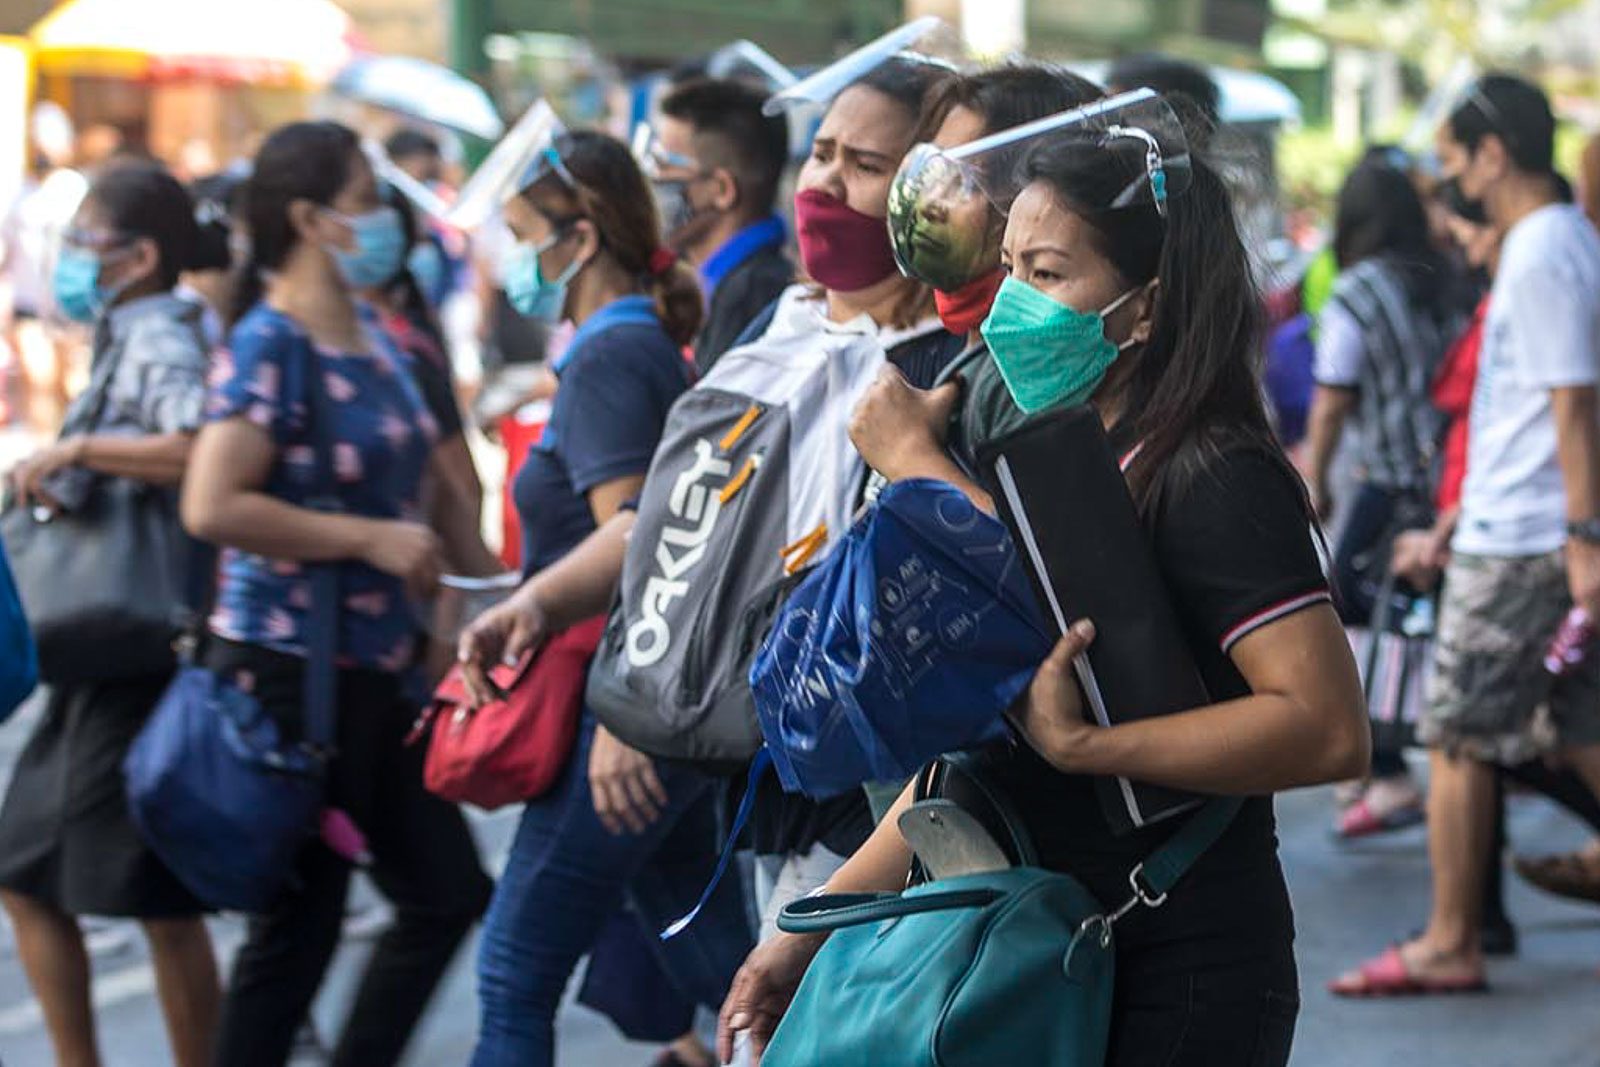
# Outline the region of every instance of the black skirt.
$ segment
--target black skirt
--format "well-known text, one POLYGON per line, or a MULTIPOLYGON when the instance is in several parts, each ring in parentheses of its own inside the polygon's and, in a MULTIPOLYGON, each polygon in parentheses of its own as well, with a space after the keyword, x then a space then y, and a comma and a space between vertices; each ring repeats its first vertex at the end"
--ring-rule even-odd
POLYGON ((129 817, 121 762, 165 689, 169 675, 49 688, 44 715, 21 755, 0 813, 0 887, 32 898, 69 914, 145 918, 199 916, 205 910, 146 845, 129 817))

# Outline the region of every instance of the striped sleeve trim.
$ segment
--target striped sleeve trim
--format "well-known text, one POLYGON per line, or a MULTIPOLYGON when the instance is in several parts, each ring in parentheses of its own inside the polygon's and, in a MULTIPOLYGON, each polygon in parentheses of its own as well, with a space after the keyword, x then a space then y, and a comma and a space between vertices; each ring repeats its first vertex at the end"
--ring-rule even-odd
POLYGON ((1221 651, 1227 655, 1235 645, 1246 636, 1265 625, 1319 603, 1331 602, 1331 595, 1327 589, 1320 589, 1273 604, 1247 617, 1225 633, 1221 640, 1221 651))

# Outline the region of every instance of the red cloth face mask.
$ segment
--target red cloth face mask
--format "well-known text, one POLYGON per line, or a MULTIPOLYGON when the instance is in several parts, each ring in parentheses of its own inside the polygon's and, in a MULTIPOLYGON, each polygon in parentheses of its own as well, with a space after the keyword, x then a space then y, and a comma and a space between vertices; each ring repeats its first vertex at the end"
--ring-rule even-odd
POLYGON ((997 269, 968 283, 952 293, 936 290, 934 294, 937 311, 946 330, 955 335, 964 336, 977 329, 989 312, 1005 274, 1003 269, 997 269))
POLYGON ((829 290, 848 292, 864 289, 895 273, 896 268, 885 219, 862 214, 821 190, 803 190, 795 196, 796 233, 802 262, 808 275, 829 290))

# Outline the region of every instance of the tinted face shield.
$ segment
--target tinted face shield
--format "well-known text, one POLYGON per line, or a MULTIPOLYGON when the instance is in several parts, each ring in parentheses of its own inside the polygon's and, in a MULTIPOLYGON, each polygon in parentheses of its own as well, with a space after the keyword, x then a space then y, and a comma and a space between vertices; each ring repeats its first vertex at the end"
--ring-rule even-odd
POLYGON ((1075 183, 1086 210, 1109 210, 1146 205, 1165 215, 1168 202, 1188 189, 1192 175, 1187 137, 1169 105, 1151 90, 1139 90, 991 134, 964 145, 942 150, 928 143, 914 147, 902 163, 891 186, 888 217, 891 242, 901 272, 948 293, 996 269, 1003 218, 1023 185, 1026 158, 1043 147, 1081 148, 1083 172, 1075 183))

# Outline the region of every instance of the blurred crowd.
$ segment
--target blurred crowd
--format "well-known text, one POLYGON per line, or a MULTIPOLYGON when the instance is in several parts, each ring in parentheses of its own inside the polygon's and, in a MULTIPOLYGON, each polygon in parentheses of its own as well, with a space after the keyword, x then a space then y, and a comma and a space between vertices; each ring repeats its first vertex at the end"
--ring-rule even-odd
MULTIPOLYGON (((828 948, 820 935, 779 929, 784 906, 813 893, 898 892, 912 868, 896 819, 923 796, 900 778, 817 799, 744 774, 748 761, 665 759, 623 741, 583 698, 583 676, 634 558, 634 528, 737 521, 738 477, 721 487, 722 516, 688 475, 656 473, 674 428, 719 390, 758 412, 727 430, 724 451, 781 399, 752 393, 748 368, 793 353, 868 353, 884 370, 852 393, 836 441, 864 474, 831 502, 849 516, 887 485, 934 478, 994 514, 976 459, 981 447, 1047 411, 1091 402, 1119 455, 1210 705, 1089 731, 1070 662, 1090 650, 1094 627, 1069 629, 1009 713, 1011 735, 959 799, 990 827, 989 789, 1006 794, 1038 846, 1037 866, 1077 877, 1109 908, 1126 896, 1130 869, 1174 836, 1173 822, 1113 833, 1089 783, 1118 777, 1240 802, 1164 909, 1138 909, 1118 928, 1106 1063, 1287 1063, 1299 1001, 1291 912, 1273 835, 1273 792, 1336 781, 1335 833, 1353 839, 1427 822, 1434 904, 1419 933, 1329 981, 1340 996, 1424 995, 1488 988, 1488 957, 1517 951, 1503 901, 1506 789, 1536 790, 1600 829, 1600 232, 1600 137, 1570 180, 1554 168, 1555 119, 1540 87, 1510 74, 1484 74, 1453 104, 1427 152, 1375 144, 1346 176, 1321 250, 1293 277, 1259 284, 1265 251, 1234 221, 1216 87, 1202 68, 1156 55, 1112 67, 1105 86, 1026 59, 968 70, 896 50, 819 95, 808 153, 793 167, 789 119, 765 107, 780 86, 687 70, 666 87, 635 143, 580 128, 513 145, 489 221, 464 227, 449 211, 469 179, 424 128, 401 128, 376 145, 336 122, 296 122, 268 133, 254 157, 188 180, 45 105, 33 115, 31 173, 0 227, 0 419, 37 446, 7 474, 8 508, 68 519, 112 481, 151 488, 172 527, 215 549, 196 664, 298 739, 320 662, 330 670, 337 714, 325 805, 354 824, 355 844, 321 821, 222 978, 201 917, 215 906, 130 817, 123 761, 175 692, 172 660, 111 678, 46 668, 42 715, 0 809, 0 892, 61 1065, 100 1062, 80 915, 136 918, 148 936, 174 1063, 284 1064, 335 951, 352 869, 363 866, 394 907, 330 1057, 355 1067, 397 1062, 455 951, 479 921, 477 1067, 554 1062, 558 1005, 581 958, 591 957, 581 996, 672 1065, 817 1062, 828 1036, 779 1026, 789 1008, 827 1013, 827 992, 802 978, 828 948), (442 681, 459 713, 506 701, 520 683, 504 672, 535 650, 566 730, 557 767, 525 801, 505 872, 490 880, 456 800, 438 790, 411 730, 442 681), (904 163, 1063 113, 1100 135, 1029 147, 1024 164, 981 176, 983 210, 902 243, 891 186, 904 163), (1182 152, 1120 95, 1111 120, 1072 118, 1083 105, 1147 87, 1165 95, 1182 152), (940 280, 917 273, 917 240, 960 250, 972 269, 940 280), (719 853, 742 805, 745 861, 720 880, 719 853), (322 573, 337 575, 336 630, 318 629, 322 573), (720 1013, 717 1050, 696 1034, 696 1009, 720 1013), (694 922, 670 940, 656 934, 694 907, 694 922)), ((1600 904, 1600 837, 1577 854, 1514 857, 1516 873, 1547 892, 1600 904)), ((719 641, 741 618, 714 601, 696 629, 719 641)), ((675 581, 693 564, 668 528, 659 555, 675 581)), ((675 589, 664 578, 649 602, 670 614, 675 589)), ((821 529, 806 556, 846 531, 821 529)))

